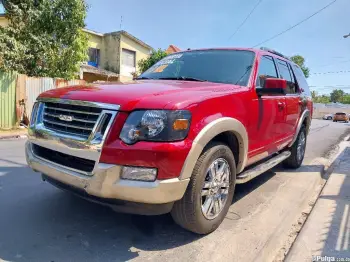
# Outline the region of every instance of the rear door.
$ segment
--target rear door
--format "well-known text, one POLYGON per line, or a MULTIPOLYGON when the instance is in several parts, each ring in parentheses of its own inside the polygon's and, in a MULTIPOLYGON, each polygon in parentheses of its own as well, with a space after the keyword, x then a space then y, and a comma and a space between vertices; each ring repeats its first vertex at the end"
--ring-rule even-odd
POLYGON ((301 111, 300 94, 293 72, 291 70, 289 63, 283 60, 277 58, 277 64, 280 76, 280 78, 287 80, 287 87, 285 99, 286 105, 286 117, 285 122, 283 125, 283 131, 285 134, 285 140, 288 140, 293 137, 301 111))

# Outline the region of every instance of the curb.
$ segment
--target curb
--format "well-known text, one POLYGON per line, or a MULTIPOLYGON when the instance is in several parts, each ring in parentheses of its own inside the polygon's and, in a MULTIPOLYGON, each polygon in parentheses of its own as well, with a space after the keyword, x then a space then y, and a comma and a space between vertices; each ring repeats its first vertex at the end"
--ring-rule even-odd
POLYGON ((27 135, 10 135, 6 136, 0 136, 0 141, 3 140, 18 139, 26 139, 27 137, 27 135))

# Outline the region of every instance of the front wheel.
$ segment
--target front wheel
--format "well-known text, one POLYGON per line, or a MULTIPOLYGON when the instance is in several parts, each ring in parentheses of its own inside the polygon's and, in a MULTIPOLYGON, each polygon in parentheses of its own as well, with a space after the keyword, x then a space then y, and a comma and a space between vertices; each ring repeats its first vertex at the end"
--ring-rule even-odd
POLYGON ((229 147, 222 143, 212 142, 204 150, 202 154, 197 161, 188 186, 183 198, 175 203, 171 214, 175 222, 187 230, 200 234, 207 234, 212 232, 219 227, 225 217, 232 202, 236 179, 236 169, 235 160, 232 152, 229 147))
POLYGON ((288 168, 299 168, 301 165, 303 161, 305 153, 307 139, 306 134, 306 130, 305 126, 303 126, 300 131, 296 140, 290 149, 291 153, 291 156, 284 161, 283 165, 288 168))

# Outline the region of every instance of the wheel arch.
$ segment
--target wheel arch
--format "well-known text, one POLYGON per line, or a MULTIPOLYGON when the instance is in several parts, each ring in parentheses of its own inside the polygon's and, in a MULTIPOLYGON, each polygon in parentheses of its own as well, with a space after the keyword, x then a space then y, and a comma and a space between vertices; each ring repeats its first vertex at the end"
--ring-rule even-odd
POLYGON ((197 160, 200 156, 204 149, 206 145, 217 138, 222 134, 233 135, 237 140, 238 156, 238 160, 236 160, 237 168, 237 173, 239 173, 243 170, 245 166, 247 161, 248 145, 248 137, 246 129, 240 121, 236 119, 227 117, 223 117, 215 120, 206 125, 198 134, 194 140, 192 146, 188 155, 181 170, 180 179, 190 178, 195 165, 197 160))
POLYGON ((297 138, 301 128, 305 125, 306 129, 306 131, 307 135, 308 135, 311 124, 311 115, 309 110, 305 110, 302 114, 300 118, 299 119, 293 139, 288 146, 291 147, 295 142, 297 138))

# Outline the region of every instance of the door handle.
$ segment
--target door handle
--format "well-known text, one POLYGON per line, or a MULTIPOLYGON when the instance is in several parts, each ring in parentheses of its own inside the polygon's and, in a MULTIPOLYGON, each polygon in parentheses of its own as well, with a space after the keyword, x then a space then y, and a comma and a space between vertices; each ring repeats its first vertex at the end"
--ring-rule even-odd
POLYGON ((278 102, 278 106, 279 110, 283 110, 285 107, 285 103, 283 102, 278 102))

